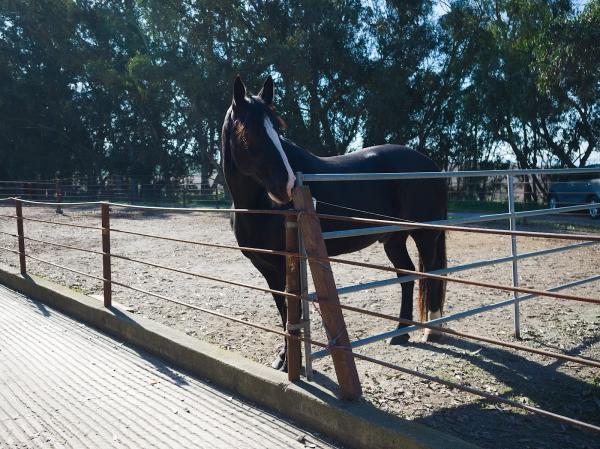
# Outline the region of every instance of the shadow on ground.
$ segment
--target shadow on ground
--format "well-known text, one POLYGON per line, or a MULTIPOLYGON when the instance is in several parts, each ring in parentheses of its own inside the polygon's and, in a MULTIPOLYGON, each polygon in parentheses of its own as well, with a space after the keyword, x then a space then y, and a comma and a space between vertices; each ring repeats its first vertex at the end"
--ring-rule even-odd
MULTIPOLYGON (((596 425, 600 425, 600 406, 596 403, 600 393, 599 386, 559 372, 560 362, 541 363, 527 359, 518 353, 498 348, 482 347, 478 344, 448 336, 441 344, 414 343, 413 346, 463 359, 473 366, 487 372, 492 379, 506 386, 501 396, 596 425)), ((522 411, 509 410, 490 401, 481 399, 475 403, 443 408, 415 421, 457 436, 486 448, 507 449, 512 448, 533 449, 600 448, 600 435, 545 417, 522 411)), ((574 355, 600 341, 600 335, 585 339, 567 353, 574 355)), ((444 367, 440 367, 437 376, 443 376, 444 367)), ((479 388, 483 385, 472 385, 479 388)))
MULTIPOLYGON (((189 383, 183 377, 171 369, 168 363, 149 353, 114 337, 105 337, 118 342, 129 350, 136 353, 139 357, 152 364, 156 370, 162 374, 172 382, 177 385, 185 385, 189 383)), ((82 326, 82 329, 85 329, 90 325, 82 321, 69 317, 65 316, 61 313, 57 312, 40 302, 23 295, 23 297, 32 308, 35 307, 37 312, 47 318, 54 314, 60 314, 66 320, 79 322, 82 326)), ((133 321, 130 317, 115 307, 111 307, 112 312, 122 320, 133 321)))

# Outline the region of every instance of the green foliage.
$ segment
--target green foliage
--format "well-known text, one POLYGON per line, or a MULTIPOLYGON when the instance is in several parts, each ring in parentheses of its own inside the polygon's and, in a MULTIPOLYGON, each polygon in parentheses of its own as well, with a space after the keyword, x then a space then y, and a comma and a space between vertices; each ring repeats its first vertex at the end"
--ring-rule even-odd
POLYGON ((579 10, 569 0, 461 0, 441 3, 428 0, 395 1, 327 0, 270 1, 148 0, 2 0, 0 4, 0 179, 51 178, 57 175, 101 179, 111 174, 123 174, 143 183, 156 178, 165 183, 199 171, 205 184, 211 179, 222 182, 219 155, 221 122, 231 100, 231 81, 238 72, 255 89, 268 73, 275 76, 277 109, 288 124, 287 136, 318 154, 327 156, 345 153, 356 140, 366 145, 387 142, 406 143, 430 155, 444 168, 496 168, 510 151, 521 167, 584 165, 598 153, 600 114, 600 0, 590 0, 579 10))

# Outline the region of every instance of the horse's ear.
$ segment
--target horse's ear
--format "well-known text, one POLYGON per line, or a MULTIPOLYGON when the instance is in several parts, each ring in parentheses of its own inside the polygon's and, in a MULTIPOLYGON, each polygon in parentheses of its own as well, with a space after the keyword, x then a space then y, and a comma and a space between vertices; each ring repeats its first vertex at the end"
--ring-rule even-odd
POLYGON ((238 109, 244 104, 246 93, 246 88, 239 75, 238 75, 235 80, 234 84, 233 97, 232 105, 234 109, 238 109))
POLYGON ((273 80, 270 74, 266 79, 262 88, 258 95, 267 105, 271 105, 273 100, 274 93, 274 89, 273 80))

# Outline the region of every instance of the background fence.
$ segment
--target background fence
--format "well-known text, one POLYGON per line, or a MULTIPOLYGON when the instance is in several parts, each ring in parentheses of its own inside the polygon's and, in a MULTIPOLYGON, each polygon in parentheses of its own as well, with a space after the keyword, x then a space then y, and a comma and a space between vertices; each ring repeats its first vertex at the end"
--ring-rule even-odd
POLYGON ((0 181, 0 197, 19 197, 24 199, 40 201, 50 201, 59 203, 81 201, 97 201, 102 200, 147 205, 176 205, 186 207, 201 206, 229 207, 232 203, 223 185, 213 182, 202 182, 192 178, 176 179, 167 181, 158 179, 150 182, 139 182, 129 177, 111 176, 103 178, 58 178, 51 180, 24 180, 0 181))
MULTIPOLYGON (((165 180, 157 179, 141 182, 127 176, 112 175, 104 177, 73 177, 42 180, 0 180, 0 198, 13 196, 31 200, 65 202, 102 200, 135 204, 161 206, 167 205, 188 207, 201 206, 230 207, 231 200, 224 185, 212 179, 204 181, 197 177, 165 180)), ((557 186, 570 191, 561 205, 578 205, 600 195, 597 186, 595 193, 587 181, 594 176, 600 178, 597 167, 584 169, 503 170, 459 171, 447 172, 448 193, 450 210, 461 211, 499 211, 508 209, 508 197, 513 196, 516 211, 534 210, 549 204, 555 196, 553 190, 557 186), (509 185, 506 173, 513 173, 512 194, 508 193, 509 185), (486 175, 476 176, 477 172, 486 175), (462 176, 463 172, 471 175, 462 176)))

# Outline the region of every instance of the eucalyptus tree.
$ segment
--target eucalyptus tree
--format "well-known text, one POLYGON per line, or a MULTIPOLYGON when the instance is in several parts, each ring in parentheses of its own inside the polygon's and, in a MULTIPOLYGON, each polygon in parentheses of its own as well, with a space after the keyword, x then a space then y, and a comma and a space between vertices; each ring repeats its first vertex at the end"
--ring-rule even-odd
POLYGON ((268 1, 248 0, 244 16, 253 48, 252 57, 263 74, 273 73, 277 83, 279 98, 277 105, 289 125, 287 132, 290 137, 301 145, 320 155, 334 155, 346 152, 351 142, 356 138, 364 113, 363 109, 365 90, 366 46, 362 23, 364 16, 363 2, 359 0, 304 0, 291 2, 286 0, 268 1))
POLYGON ((462 62, 468 74, 465 82, 485 119, 485 128, 496 140, 510 149, 519 165, 524 168, 535 167, 541 164, 567 166, 584 165, 597 146, 597 116, 599 103, 598 90, 598 52, 594 37, 598 38, 598 1, 590 2, 581 13, 573 8, 572 2, 563 0, 480 0, 454 3, 452 12, 462 28, 462 35, 475 43, 474 49, 462 62))

